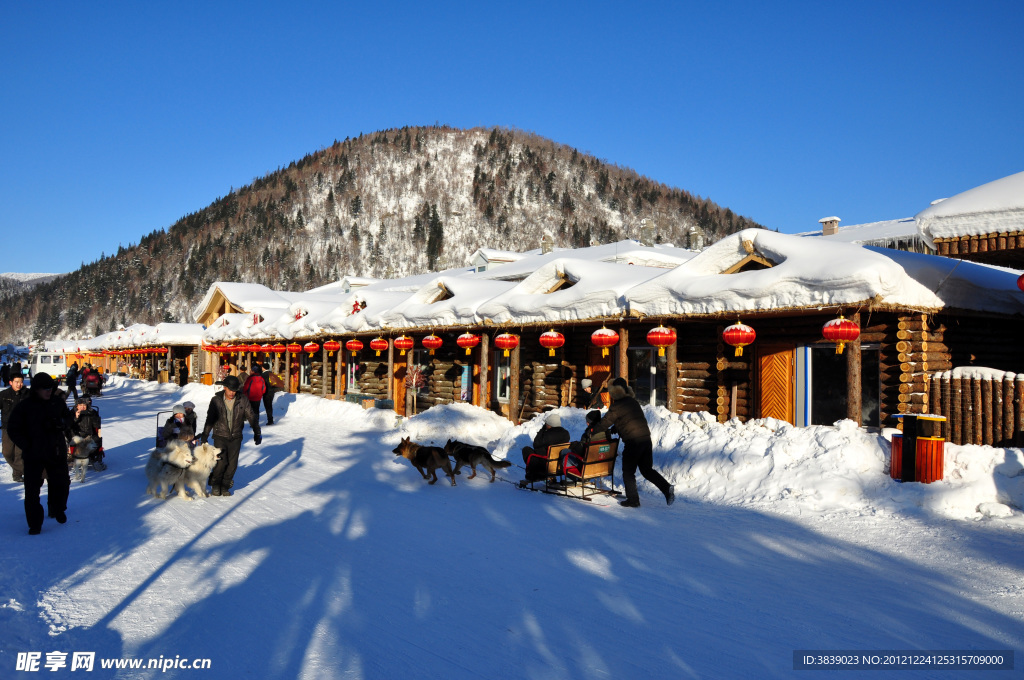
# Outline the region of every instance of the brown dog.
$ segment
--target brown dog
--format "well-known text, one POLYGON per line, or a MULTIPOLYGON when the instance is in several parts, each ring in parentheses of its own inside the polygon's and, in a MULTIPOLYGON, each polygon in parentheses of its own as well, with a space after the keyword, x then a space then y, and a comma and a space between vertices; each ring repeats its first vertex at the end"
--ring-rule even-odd
POLYGON ((434 484, 438 479, 435 470, 439 468, 443 469, 446 475, 450 478, 452 487, 456 485, 454 476, 448 456, 442 448, 430 446, 424 446, 411 441, 411 438, 403 438, 398 446, 392 452, 409 460, 420 473, 424 479, 431 479, 430 484, 434 484), (429 478, 427 472, 431 473, 429 478))
POLYGON ((466 478, 471 479, 477 475, 476 466, 479 465, 490 472, 490 482, 495 482, 496 469, 511 467, 511 462, 493 458, 486 448, 449 439, 444 447, 444 451, 455 460, 454 474, 460 474, 460 469, 464 466, 471 467, 473 473, 466 478))

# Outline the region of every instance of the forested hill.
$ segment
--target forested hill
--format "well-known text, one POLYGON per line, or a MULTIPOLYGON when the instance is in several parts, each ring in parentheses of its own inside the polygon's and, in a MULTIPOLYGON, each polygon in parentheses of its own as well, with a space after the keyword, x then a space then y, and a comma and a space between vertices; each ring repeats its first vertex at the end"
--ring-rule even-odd
POLYGON ((758 224, 714 203, 527 132, 497 128, 410 127, 361 135, 322 149, 254 181, 164 229, 154 230, 136 244, 7 300, 0 324, 0 337, 13 341, 89 336, 135 322, 192 321, 190 313, 214 280, 258 282, 276 289, 305 290, 349 275, 388 277, 463 265, 478 247, 524 250, 538 247, 543 233, 551 232, 557 246, 577 246, 638 237, 641 218, 656 222, 656 240, 684 245, 691 227, 703 231, 705 243, 758 224))

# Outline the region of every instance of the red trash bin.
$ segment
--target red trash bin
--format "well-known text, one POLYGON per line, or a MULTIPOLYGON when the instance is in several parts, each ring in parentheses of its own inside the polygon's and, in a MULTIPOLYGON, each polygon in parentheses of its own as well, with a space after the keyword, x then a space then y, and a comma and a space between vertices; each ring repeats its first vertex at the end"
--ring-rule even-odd
POLYGON ((917 481, 923 483, 930 483, 942 479, 944 472, 944 450, 945 438, 940 434, 944 416, 930 415, 902 415, 904 429, 902 434, 894 434, 892 438, 890 473, 891 478, 900 481, 917 481))

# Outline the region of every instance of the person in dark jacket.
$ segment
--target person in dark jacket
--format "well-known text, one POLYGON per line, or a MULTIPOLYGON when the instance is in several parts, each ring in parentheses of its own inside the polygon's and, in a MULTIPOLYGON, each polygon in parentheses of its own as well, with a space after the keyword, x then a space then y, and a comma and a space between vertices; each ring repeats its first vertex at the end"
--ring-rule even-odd
POLYGON ((576 407, 587 409, 601 408, 603 406, 600 394, 600 392, 594 389, 592 379, 585 378, 580 381, 580 389, 576 397, 576 407))
POLYGON ((5 386, 9 385, 10 375, 10 365, 5 361, 0 368, 0 382, 5 386))
POLYGON ((8 432, 8 425, 15 406, 23 400, 29 397, 30 390, 24 386, 24 381, 21 375, 11 377, 9 387, 0 393, 0 424, 2 424, 2 455, 12 470, 14 483, 22 483, 24 479, 23 451, 10 438, 8 432))
POLYGON ((10 437, 23 451, 25 495, 24 504, 30 535, 40 534, 44 518, 40 495, 45 471, 48 486, 47 503, 49 516, 62 524, 67 521, 66 513, 70 482, 67 460, 67 448, 72 416, 63 400, 52 398, 56 382, 48 374, 40 372, 33 376, 29 398, 20 402, 14 409, 7 427, 10 437))
POLYGON ((182 404, 185 410, 185 422, 194 434, 198 432, 197 415, 195 412, 195 405, 192 401, 187 401, 182 404))
POLYGON ((525 482, 535 481, 543 478, 546 474, 548 450, 550 446, 569 443, 571 438, 569 432, 561 426, 561 421, 558 413, 549 413, 542 427, 533 440, 533 446, 524 447, 522 451, 523 460, 526 467, 525 482))
POLYGON ((79 375, 77 362, 74 362, 71 367, 69 367, 65 375, 65 383, 68 389, 68 393, 77 401, 79 397, 77 389, 78 379, 79 375))
POLYGON ((603 432, 614 426, 623 444, 622 461, 622 469, 626 498, 619 504, 626 507, 640 507, 635 475, 638 469, 643 477, 655 485, 664 494, 668 505, 674 503, 674 488, 653 467, 653 447, 649 428, 642 408, 635 398, 633 392, 623 378, 616 378, 608 389, 612 403, 605 415, 594 428, 594 432, 603 432))
POLYGON ((169 443, 175 440, 192 441, 195 437, 195 430, 188 424, 186 416, 186 409, 184 405, 175 405, 172 409, 172 416, 167 419, 162 429, 161 433, 165 442, 169 443))
POLYGON ((223 390, 215 395, 210 403, 201 439, 206 444, 212 431, 215 447, 221 450, 221 456, 210 475, 211 493, 215 496, 230 496, 242 441, 244 422, 248 421, 253 431, 253 443, 259 445, 262 439, 258 418, 253 412, 247 398, 239 397, 240 383, 237 377, 229 375, 223 382, 223 390))

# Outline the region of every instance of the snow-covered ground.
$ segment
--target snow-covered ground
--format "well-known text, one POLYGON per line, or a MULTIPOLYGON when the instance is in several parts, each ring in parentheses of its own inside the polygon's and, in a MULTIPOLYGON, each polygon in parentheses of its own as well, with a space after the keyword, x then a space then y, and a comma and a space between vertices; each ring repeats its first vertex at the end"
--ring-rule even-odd
MULTIPOLYGON (((521 468, 504 469, 493 485, 484 476, 428 486, 411 466, 390 452, 402 436, 442 444, 450 435, 484 445, 514 462, 541 424, 535 421, 516 427, 491 413, 465 406, 440 407, 398 423, 394 414, 305 396, 278 395, 277 420, 256 448, 247 430, 233 498, 159 501, 145 496, 144 464, 152 444, 159 410, 191 398, 202 418, 214 388, 194 384, 182 389, 115 378, 99 403, 110 468, 73 484, 66 526, 47 520, 40 537, 27 536, 20 486, 10 483, 10 468, 0 470, 0 678, 34 676, 15 672, 19 652, 58 652, 96 652, 95 671, 39 670, 48 677, 401 678, 763 678, 792 675, 794 650, 1015 650, 1018 670, 1024 660, 1024 479, 1021 450, 947 446, 945 481, 930 485, 898 484, 887 477, 888 442, 847 424, 799 430, 772 420, 720 425, 698 416, 648 411, 655 439, 655 464, 676 485, 679 501, 667 508, 655 488, 641 481, 641 509, 622 509, 609 498, 590 503, 516 489, 521 468), (210 659, 210 670, 100 670, 100 659, 162 659, 210 659)), ((583 430, 583 410, 562 409, 563 424, 575 435, 583 430)), ((932 669, 914 677, 963 678, 965 671, 932 669)), ((870 671, 870 677, 909 677, 898 671, 870 671)), ((979 678, 1011 677, 1012 671, 986 671, 979 678)))

